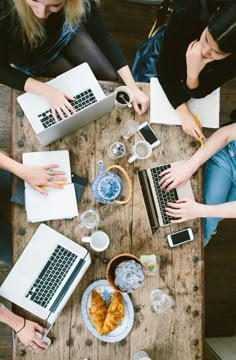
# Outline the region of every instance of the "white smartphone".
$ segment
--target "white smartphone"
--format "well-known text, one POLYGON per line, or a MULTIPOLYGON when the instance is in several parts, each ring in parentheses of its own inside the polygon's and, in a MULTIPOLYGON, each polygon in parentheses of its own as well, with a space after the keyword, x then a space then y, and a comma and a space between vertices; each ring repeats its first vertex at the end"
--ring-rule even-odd
POLYGON ((149 123, 146 121, 139 125, 138 130, 139 133, 141 137, 145 140, 150 144, 152 148, 154 148, 160 145, 160 140, 157 136, 152 128, 149 123))
POLYGON ((51 339, 48 337, 44 335, 37 331, 35 331, 36 335, 41 341, 45 343, 43 346, 45 349, 49 349, 48 348, 51 344, 51 339))
POLYGON ((170 247, 173 247, 190 241, 194 239, 193 233, 191 228, 187 228, 177 232, 167 235, 167 239, 170 247))

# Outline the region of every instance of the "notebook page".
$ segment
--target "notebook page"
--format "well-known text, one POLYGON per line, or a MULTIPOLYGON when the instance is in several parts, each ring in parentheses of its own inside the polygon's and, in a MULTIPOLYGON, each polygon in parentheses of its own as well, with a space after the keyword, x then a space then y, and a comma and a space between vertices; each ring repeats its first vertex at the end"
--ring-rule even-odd
POLYGON ((45 196, 37 192, 30 187, 26 189, 25 203, 27 214, 27 218, 28 222, 33 222, 71 218, 78 215, 78 211, 75 193, 74 184, 68 184, 63 187, 63 189, 47 188, 48 196, 45 196))
MULTIPOLYGON (((177 112, 172 106, 169 101, 157 78, 151 78, 150 85, 150 123, 164 124, 169 125, 182 125, 177 112)), ((220 87, 206 97, 199 99, 190 99, 187 103, 190 110, 193 114, 197 114, 203 127, 214 128, 219 128, 219 122, 220 100, 220 87)))
POLYGON ((65 171, 65 176, 69 184, 64 185, 62 189, 58 189, 47 187, 48 196, 43 195, 33 189, 25 182, 25 206, 27 214, 27 221, 32 222, 70 218, 78 215, 78 211, 75 192, 74 184, 71 183, 71 174, 69 156, 69 150, 60 150, 58 151, 50 151, 26 153, 23 154, 23 162, 25 165, 36 166, 43 166, 53 164, 57 164, 60 166, 56 169, 65 171))

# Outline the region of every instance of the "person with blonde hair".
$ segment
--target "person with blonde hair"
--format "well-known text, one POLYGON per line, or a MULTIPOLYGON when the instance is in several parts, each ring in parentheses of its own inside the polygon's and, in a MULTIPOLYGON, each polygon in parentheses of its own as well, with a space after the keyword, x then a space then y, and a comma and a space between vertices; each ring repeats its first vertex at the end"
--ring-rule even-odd
POLYGON ((63 118, 71 112, 75 112, 70 102, 74 97, 34 78, 36 76, 45 76, 54 77, 84 62, 88 62, 96 77, 100 80, 117 80, 119 76, 123 81, 133 92, 133 108, 140 115, 147 110, 149 102, 148 97, 139 89, 134 80, 121 50, 105 25, 99 11, 99 0, 3 0, 0 6, 0 30, 1 34, 0 41, 1 52, 0 57, 0 82, 11 87, 44 96, 50 105, 55 118, 57 113, 63 118))

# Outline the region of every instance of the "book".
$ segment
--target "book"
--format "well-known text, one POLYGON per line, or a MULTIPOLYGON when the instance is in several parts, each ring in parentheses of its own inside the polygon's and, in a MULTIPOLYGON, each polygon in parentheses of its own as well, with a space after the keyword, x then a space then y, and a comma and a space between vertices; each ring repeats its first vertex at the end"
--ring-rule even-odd
MULTIPOLYGON (((157 78, 151 78, 150 83, 150 123, 162 124, 169 125, 181 125, 181 121, 177 112, 172 106, 169 101, 157 78)), ((195 99, 191 98, 187 103, 188 107, 193 114, 197 114, 202 126, 209 128, 219 128, 220 97, 220 87, 210 94, 203 98, 199 99, 195 99)))
POLYGON ((62 170, 65 171, 65 175, 67 182, 62 189, 58 189, 49 187, 46 187, 46 191, 48 192, 48 196, 43 195, 32 188, 25 181, 25 206, 27 214, 27 222, 35 222, 51 220, 64 219, 72 218, 78 215, 78 210, 74 185, 72 182, 70 165, 69 152, 68 150, 59 150, 57 151, 49 151, 37 152, 23 153, 23 164, 30 166, 44 166, 52 164, 58 164, 58 170, 62 170))

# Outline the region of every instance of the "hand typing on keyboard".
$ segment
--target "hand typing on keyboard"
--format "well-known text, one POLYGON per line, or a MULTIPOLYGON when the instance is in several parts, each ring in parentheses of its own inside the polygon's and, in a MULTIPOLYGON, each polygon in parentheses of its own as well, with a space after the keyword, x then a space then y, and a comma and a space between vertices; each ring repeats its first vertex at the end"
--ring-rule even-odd
POLYGON ((66 118, 68 116, 72 113, 75 113, 75 109, 73 107, 70 102, 74 100, 73 96, 66 94, 62 91, 51 86, 47 84, 43 84, 47 86, 46 87, 43 94, 49 103, 52 113, 53 116, 56 122, 58 121, 58 116, 62 119, 66 118))
POLYGON ((189 180, 196 169, 193 168, 189 161, 185 161, 178 164, 173 165, 169 168, 165 170, 160 173, 161 180, 159 182, 161 189, 165 189, 167 192, 175 188, 177 188, 183 185, 189 180))
POLYGON ((171 223, 178 223, 196 218, 201 217, 203 217, 203 212, 205 205, 198 203, 191 199, 186 198, 182 198, 173 203, 167 203, 167 207, 166 205, 165 211, 167 215, 178 219, 174 220, 170 220, 171 223))

